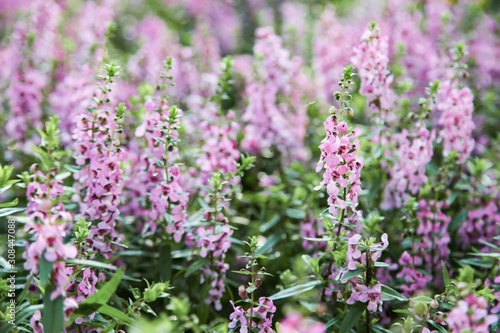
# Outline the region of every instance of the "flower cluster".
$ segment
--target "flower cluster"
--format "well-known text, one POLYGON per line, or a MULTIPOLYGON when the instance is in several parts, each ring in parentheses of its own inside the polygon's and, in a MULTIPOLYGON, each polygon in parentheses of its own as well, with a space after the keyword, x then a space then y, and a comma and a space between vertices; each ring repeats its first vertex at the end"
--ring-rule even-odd
POLYGON ((315 35, 314 48, 314 66, 316 75, 315 79, 319 93, 323 100, 333 102, 329 100, 334 91, 332 90, 337 84, 337 78, 341 75, 343 70, 342 66, 349 61, 352 54, 347 50, 351 50, 356 37, 354 37, 357 29, 342 29, 342 25, 333 8, 327 6, 322 14, 317 27, 318 31, 315 35))
POLYGON ((380 257, 382 253, 389 245, 387 233, 382 235, 382 243, 373 243, 372 238, 366 243, 360 243, 361 235, 356 234, 349 238, 346 259, 346 267, 341 270, 335 278, 343 283, 349 282, 352 291, 351 295, 346 302, 348 304, 353 304, 356 302, 368 302, 367 310, 374 312, 382 311, 381 284, 375 281, 373 271, 375 264, 380 257), (360 267, 366 267, 366 271, 364 277, 355 276, 348 279, 343 278, 350 271, 354 271, 360 267), (361 252, 359 246, 365 249, 365 252, 361 252))
POLYGON ((354 212, 361 191, 360 180, 360 174, 363 164, 363 162, 356 153, 359 147, 359 141, 357 138, 360 134, 360 129, 349 130, 346 121, 338 122, 336 116, 330 116, 324 123, 326 133, 326 137, 322 140, 320 147, 321 151, 321 156, 316 169, 317 173, 324 168, 323 179, 321 183, 317 188, 326 187, 329 196, 328 201, 330 214, 339 214, 339 208, 343 210, 347 207, 349 201, 354 212))
POLYGON ((227 194, 223 193, 223 189, 227 183, 224 176, 219 173, 215 173, 209 181, 211 187, 209 194, 209 202, 203 215, 207 224, 198 227, 195 234, 190 233, 188 236, 195 242, 195 249, 199 250, 200 257, 204 258, 210 255, 210 266, 202 268, 202 274, 200 279, 200 283, 204 283, 207 279, 211 280, 211 289, 209 292, 210 296, 204 300, 206 304, 214 303, 217 311, 222 309, 221 299, 225 290, 224 278, 230 265, 224 263, 225 255, 232 243, 229 237, 233 234, 233 230, 228 225, 229 221, 224 214, 226 207, 224 204, 227 194))
POLYGON ((241 326, 239 333, 249 333, 249 327, 255 327, 259 328, 259 332, 266 333, 272 333, 273 331, 271 327, 273 317, 276 311, 276 307, 270 299, 265 297, 259 297, 258 306, 256 307, 245 310, 242 306, 235 306, 234 302, 230 301, 233 307, 234 311, 228 318, 233 321, 227 326, 232 329, 236 328, 239 322, 241 326), (253 319, 253 315, 257 316, 253 319), (248 319, 252 317, 252 320, 248 319))
POLYGON ((472 132, 475 127, 472 117, 473 109, 473 95, 469 88, 459 88, 449 82, 442 83, 437 109, 442 113, 438 123, 442 126, 439 137, 443 142, 443 152, 446 157, 453 151, 458 152, 458 161, 464 163, 469 157, 474 147, 475 142, 472 136, 472 132))
POLYGON ((450 240, 450 236, 448 231, 448 227, 452 219, 441 210, 449 207, 448 201, 438 201, 421 199, 418 204, 419 208, 417 215, 419 222, 416 232, 421 238, 418 248, 422 253, 425 267, 429 271, 433 271, 435 266, 441 262, 441 260, 448 258, 450 251, 448 247, 450 240))
POLYGON ((416 137, 412 138, 405 128, 401 133, 393 135, 390 141, 396 146, 391 155, 395 158, 392 167, 388 170, 389 180, 385 185, 384 194, 384 200, 380 206, 384 209, 400 208, 407 204, 410 197, 417 194, 421 188, 423 184, 427 183, 428 178, 425 174, 425 167, 431 161, 433 154, 433 143, 436 137, 434 129, 430 132, 422 125, 416 137))
POLYGON ((261 28, 256 31, 257 40, 254 49, 254 53, 259 60, 256 64, 256 74, 250 80, 245 88, 248 99, 248 104, 243 115, 242 120, 248 123, 244 128, 245 136, 242 145, 245 150, 252 153, 259 153, 263 150, 274 146, 283 154, 285 159, 304 158, 306 153, 303 147, 303 142, 306 132, 306 109, 301 101, 302 93, 298 86, 303 80, 300 70, 302 60, 297 57, 291 58, 289 53, 282 45, 281 38, 275 34, 271 28, 261 28), (291 104, 281 103, 282 99, 291 99, 291 104))
POLYGON ((498 316, 492 314, 488 314, 488 301, 483 297, 474 295, 470 295, 464 300, 458 301, 457 305, 448 315, 446 321, 447 324, 453 333, 460 333, 471 332, 486 333, 490 332, 490 327, 498 321, 498 316))
POLYGON ((391 87, 393 78, 388 69, 389 58, 388 55, 388 36, 381 35, 379 26, 372 23, 365 31, 361 38, 361 43, 358 47, 354 49, 354 55, 351 60, 353 64, 358 70, 358 74, 361 80, 361 84, 360 93, 366 96, 368 100, 371 117, 375 117, 376 113, 380 116, 381 120, 388 122, 394 121, 394 114, 388 111, 392 110, 395 104, 395 95, 391 87))
MULTIPOLYGON (((98 220, 98 224, 92 226, 89 238, 89 244, 93 249, 105 252, 110 250, 109 242, 104 238, 118 239, 119 235, 115 228, 115 220, 119 213, 120 198, 123 186, 121 163, 125 158, 125 154, 120 145, 119 135, 121 131, 119 123, 124 115, 125 107, 122 103, 114 112, 101 108, 102 104, 109 103, 109 99, 104 97, 111 89, 109 85, 113 83, 113 77, 118 74, 118 67, 112 63, 104 67, 106 75, 103 79, 104 85, 101 89, 101 97, 95 100, 97 104, 95 108, 89 108, 92 112, 83 113, 75 118, 76 126, 72 137, 76 142, 75 158, 77 166, 84 166, 76 176, 82 185, 79 190, 85 191, 84 197, 81 201, 81 217, 85 217, 91 221, 98 220)), ((77 196, 76 200, 81 200, 77 196)))
POLYGON ((262 280, 257 276, 262 275, 271 275, 266 272, 264 267, 258 268, 257 259, 266 258, 265 256, 256 254, 258 249, 258 239, 254 236, 250 238, 250 242, 245 242, 250 248, 250 253, 247 252, 242 258, 247 258, 248 262, 245 268, 237 273, 252 277, 247 286, 241 285, 238 290, 240 296, 243 302, 250 303, 250 307, 245 310, 243 306, 236 306, 232 299, 230 302, 234 310, 229 317, 231 321, 228 326, 231 330, 240 325, 239 333, 244 333, 253 332, 253 328, 258 328, 260 333, 270 333, 274 332, 272 328, 272 320, 277 309, 270 298, 266 297, 260 297, 257 303, 255 300, 255 292, 262 284, 262 280))
POLYGON ((154 233, 157 228, 157 220, 163 221, 167 212, 169 216, 166 228, 167 234, 172 234, 175 241, 180 242, 185 232, 184 224, 187 218, 186 208, 189 198, 181 186, 182 176, 179 168, 175 161, 177 151, 176 147, 179 135, 178 130, 179 119, 184 113, 175 106, 167 108, 165 99, 157 106, 152 100, 148 100, 145 104, 146 111, 143 124, 136 129, 136 136, 145 138, 147 143, 149 156, 143 155, 142 159, 146 159, 149 178, 152 183, 149 198, 153 208, 149 215, 150 220, 143 229, 143 233, 149 229, 154 233), (153 183, 157 174, 163 175, 163 180, 157 184, 153 183))
POLYGON ((427 283, 431 281, 433 277, 424 274, 422 270, 416 267, 421 267, 423 263, 423 259, 421 255, 411 255, 406 251, 404 251, 400 258, 398 262, 401 268, 400 272, 395 276, 398 278, 403 278, 404 283, 401 286, 402 293, 406 296, 410 296, 418 294, 420 291, 425 290, 427 283))

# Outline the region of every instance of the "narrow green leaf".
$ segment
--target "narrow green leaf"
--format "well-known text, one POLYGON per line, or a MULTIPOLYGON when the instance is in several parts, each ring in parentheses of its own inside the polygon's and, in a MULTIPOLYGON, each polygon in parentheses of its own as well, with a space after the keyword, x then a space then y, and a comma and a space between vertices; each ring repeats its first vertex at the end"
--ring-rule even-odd
POLYGON ((0 209, 0 217, 11 215, 18 212, 25 211, 26 209, 26 207, 23 208, 19 207, 17 208, 4 208, 0 209))
POLYGON ((186 271, 184 275, 184 278, 186 278, 190 276, 193 273, 198 270, 202 267, 208 262, 208 258, 204 258, 202 259, 201 259, 192 264, 186 271))
POLYGON ((428 323, 434 327, 441 333, 446 333, 448 332, 444 327, 437 323, 432 320, 427 320, 428 323))
POLYGON ((375 262, 374 267, 383 268, 388 268, 392 266, 388 264, 383 262, 375 262))
POLYGON ((38 304, 36 305, 31 305, 26 307, 19 311, 16 315, 16 322, 19 323, 23 322, 25 318, 31 318, 34 312, 43 309, 43 304, 38 304))
POLYGON ((290 208, 286 208, 285 211, 285 215, 292 218, 301 220, 305 218, 306 214, 304 211, 298 209, 290 208))
POLYGON ((78 265, 82 265, 90 267, 102 268, 105 269, 115 270, 119 269, 115 266, 110 264, 103 263, 98 261, 82 259, 67 259, 62 261, 66 262, 65 263, 78 265))
POLYGON ((382 292, 382 300, 385 301, 389 301, 395 299, 402 301, 409 301, 407 300, 409 299, 402 295, 398 292, 391 288, 387 286, 382 284, 381 288, 382 292))
POLYGON ((447 288, 447 287, 450 283, 449 273, 444 262, 442 261, 441 260, 442 265, 443 277, 445 285, 445 288, 447 288))
POLYGON ((263 233, 275 226, 279 221, 281 216, 279 215, 281 214, 276 214, 267 222, 261 225, 260 224, 259 230, 262 234, 263 233))
POLYGON ((317 285, 321 284, 321 281, 317 280, 315 280, 310 282, 292 287, 281 291, 269 297, 272 300, 276 300, 286 298, 293 296, 298 295, 304 292, 314 289, 317 285))
POLYGON ((67 164, 63 166, 69 171, 75 173, 77 173, 81 171, 81 167, 74 165, 69 165, 67 164))
POLYGON ((124 273, 124 269, 122 266, 111 279, 100 289, 95 293, 85 300, 84 302, 80 303, 78 309, 76 309, 71 318, 67 324, 68 325, 74 322, 75 319, 79 317, 85 317, 89 315, 94 312, 98 311, 101 306, 107 304, 107 303, 118 287, 120 283, 124 273))
POLYGON ((351 306, 351 307, 344 318, 340 329, 340 333, 349 333, 352 328, 358 323, 359 319, 365 310, 367 306, 367 303, 364 303, 358 302, 351 306))
POLYGON ((114 322, 104 328, 101 332, 102 333, 115 332, 114 329, 118 323, 117 321, 114 322))
POLYGON ((40 280, 41 284, 45 287, 47 284, 50 278, 52 272, 53 266, 53 262, 50 262, 46 260, 44 254, 42 254, 39 259, 39 264, 40 280))
POLYGON ((349 271, 343 275, 340 279, 342 281, 347 280, 351 278, 355 277, 363 273, 366 270, 363 268, 357 268, 356 270, 350 271, 349 271))
POLYGON ((63 296, 58 296, 55 300, 51 301, 51 293, 55 290, 54 286, 50 285, 46 288, 46 292, 44 296, 44 307, 42 313, 42 321, 45 332, 58 333, 62 332, 64 328, 64 313, 63 296))
POLYGON ((279 237, 273 234, 267 240, 265 244, 256 251, 256 255, 260 255, 267 252, 269 250, 273 248, 275 244, 279 241, 279 237))
POLYGON ((301 237, 305 240, 311 241, 314 242, 326 242, 334 240, 334 238, 317 238, 301 237))
POLYGON ((132 324, 133 323, 132 319, 125 315, 122 311, 110 306, 106 304, 104 304, 98 308, 98 312, 101 314, 106 315, 112 317, 115 321, 120 320, 122 320, 128 323, 128 324, 132 324))
POLYGON ((14 199, 12 202, 4 203, 0 204, 0 208, 11 207, 16 206, 18 203, 18 198, 14 199))
POLYGON ((432 298, 427 296, 421 295, 422 296, 417 296, 410 299, 411 302, 424 303, 428 304, 429 303, 434 299, 432 298))

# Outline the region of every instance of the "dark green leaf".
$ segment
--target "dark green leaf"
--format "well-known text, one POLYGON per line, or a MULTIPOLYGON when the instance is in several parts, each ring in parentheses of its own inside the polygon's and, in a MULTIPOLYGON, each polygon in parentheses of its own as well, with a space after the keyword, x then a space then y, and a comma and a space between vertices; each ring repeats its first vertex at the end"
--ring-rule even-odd
POLYGON ((340 333, 349 333, 352 328, 358 323, 359 319, 365 310, 367 306, 367 303, 364 303, 358 302, 354 304, 353 304, 345 316, 340 329, 340 333))
POLYGON ((450 283, 450 280, 448 271, 444 262, 442 261, 441 260, 442 265, 443 277, 445 285, 446 288, 450 283))
POLYGON ((208 258, 203 258, 193 263, 186 271, 184 275, 184 278, 186 278, 196 271, 197 271, 202 267, 208 262, 208 258))
POLYGON ((53 262, 50 262, 46 260, 44 254, 42 254, 39 259, 39 263, 40 281, 42 285, 42 286, 46 287, 47 283, 49 282, 53 267, 53 262))
POLYGON ((58 296, 55 300, 51 301, 51 293, 55 290, 54 286, 50 285, 46 288, 46 292, 44 296, 44 307, 42 313, 42 321, 45 332, 58 333, 62 332, 64 327, 64 311, 63 296, 58 296))
POLYGON ((270 229, 277 224, 280 219, 280 215, 278 214, 277 214, 267 222, 261 225, 260 224, 259 231, 263 233, 270 229))

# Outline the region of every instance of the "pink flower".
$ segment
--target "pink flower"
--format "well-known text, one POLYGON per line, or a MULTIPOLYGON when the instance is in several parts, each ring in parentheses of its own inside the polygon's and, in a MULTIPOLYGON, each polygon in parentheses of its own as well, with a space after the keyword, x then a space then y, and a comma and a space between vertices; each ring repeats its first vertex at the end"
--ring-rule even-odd
POLYGON ((292 312, 287 315, 280 324, 281 324, 278 329, 278 333, 326 333, 326 328, 324 324, 319 322, 316 322, 310 319, 303 318, 302 315, 296 312, 292 312))

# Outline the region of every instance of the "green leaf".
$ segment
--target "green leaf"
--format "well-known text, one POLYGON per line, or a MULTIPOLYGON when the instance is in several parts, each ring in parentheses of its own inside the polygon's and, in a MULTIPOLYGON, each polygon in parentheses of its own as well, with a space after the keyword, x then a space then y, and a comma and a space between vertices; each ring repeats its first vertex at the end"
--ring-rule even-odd
POLYGON ((77 173, 81 171, 81 167, 74 165, 69 165, 67 164, 63 166, 69 171, 75 173, 77 173))
POLYGON ((45 332, 58 333, 62 332, 64 328, 64 311, 63 296, 58 296, 53 302, 50 298, 52 293, 55 289, 53 285, 49 285, 46 290, 44 297, 44 306, 42 314, 42 321, 45 332))
POLYGON ((114 330, 115 326, 119 323, 116 321, 112 323, 104 328, 101 332, 102 333, 115 332, 114 330))
POLYGON ((432 298, 427 296, 421 295, 422 296, 417 296, 410 299, 411 302, 424 303, 428 304, 429 303, 434 299, 432 298))
POLYGON ((4 203, 0 204, 0 208, 11 207, 16 206, 18 204, 18 200, 17 198, 11 202, 7 203, 4 203))
POLYGON ((445 288, 447 288, 447 287, 450 283, 449 273, 444 262, 442 261, 441 260, 442 265, 443 277, 445 285, 445 288))
POLYGON ((314 289, 316 286, 321 284, 321 280, 315 280, 310 282, 292 287, 281 291, 269 297, 272 301, 276 300, 286 298, 293 296, 298 295, 304 292, 314 289))
POLYGON ((122 320, 128 323, 128 324, 132 324, 133 323, 132 319, 125 315, 122 311, 110 306, 106 304, 104 304, 98 308, 98 312, 101 314, 106 315, 112 317, 115 321, 118 320, 122 320))
POLYGON ((43 310, 43 304, 38 304, 36 305, 31 305, 26 307, 19 311, 16 315, 16 322, 19 323, 23 322, 25 318, 30 318, 32 317, 34 312, 39 310, 43 310))
POLYGON ((184 278, 186 278, 190 276, 193 273, 198 270, 202 267, 208 262, 208 258, 204 258, 197 261, 191 265, 190 266, 186 271, 184 275, 184 278))
POLYGON ((79 317, 85 317, 89 315, 94 312, 98 311, 101 306, 106 304, 112 296, 118 287, 120 283, 124 273, 124 269, 122 266, 111 279, 100 289, 95 293, 85 300, 84 302, 80 303, 78 309, 76 309, 71 318, 67 324, 68 325, 74 322, 75 319, 79 317))
POLYGON ((53 268, 53 262, 50 262, 46 260, 44 254, 42 254, 39 259, 39 264, 40 280, 41 284, 45 287, 49 281, 53 268))
POLYGON ((84 265, 84 266, 100 268, 113 270, 117 270, 118 268, 117 267, 110 264, 103 263, 98 261, 82 259, 67 259, 62 261, 66 262, 64 263, 79 265, 84 265))
POLYGON ((446 333, 448 332, 444 327, 437 323, 432 320, 427 320, 428 323, 434 327, 440 332, 442 333, 446 333))
POLYGON ((449 226, 449 230, 452 231, 456 231, 463 223, 467 218, 468 213, 467 212, 465 209, 462 209, 459 213, 454 216, 449 226))
POLYGON ((10 180, 2 183, 0 182, 1 185, 0 190, 0 194, 6 191, 12 187, 12 185, 22 180, 10 180))
POLYGON ((405 297, 395 290, 387 286, 382 284, 381 288, 382 294, 382 301, 389 301, 395 299, 402 301, 408 301, 408 298, 405 297))
POLYGON ((459 261, 461 265, 462 264, 469 265, 485 268, 491 268, 491 261, 487 260, 477 259, 463 259, 459 261))
POLYGON ((334 325, 339 321, 340 321, 340 318, 339 317, 335 317, 330 320, 325 324, 326 328, 328 328, 334 325))
POLYGON ((18 212, 24 211, 26 210, 25 206, 24 208, 4 208, 0 209, 0 217, 7 216, 11 215, 18 212))
POLYGON ((375 262, 374 267, 383 268, 388 268, 392 266, 388 264, 383 262, 375 262))
POLYGON ((272 249, 275 244, 279 241, 279 237, 274 234, 267 239, 267 240, 265 244, 256 251, 256 255, 260 255, 267 252, 268 250, 272 249))
POLYGON ((301 237, 305 240, 311 241, 314 242, 326 242, 334 240, 334 238, 317 238, 301 237))
POLYGON ((292 218, 301 220, 305 218, 306 214, 304 211, 298 209, 290 208, 286 208, 285 211, 285 215, 292 218))
POLYGON ((367 303, 356 302, 352 307, 351 307, 344 318, 340 329, 340 333, 347 333, 358 323, 359 319, 365 310, 367 306, 367 303))
POLYGON ((70 172, 65 172, 61 173, 55 176, 55 179, 60 180, 64 180, 64 179, 69 177, 73 174, 70 172))
POLYGON ((469 253, 467 254, 478 256, 484 257, 488 257, 493 258, 500 259, 500 253, 469 253))
POLYGON ((354 277, 358 276, 358 275, 363 273, 365 270, 365 268, 358 268, 356 270, 350 271, 349 271, 343 275, 340 279, 342 281, 347 280, 354 277))
POLYGON ((372 330, 378 333, 392 333, 392 332, 388 330, 377 324, 372 326, 372 330))
POLYGON ((267 222, 261 225, 260 224, 259 230, 262 234, 263 233, 270 229, 278 223, 280 219, 280 214, 277 214, 267 222))

